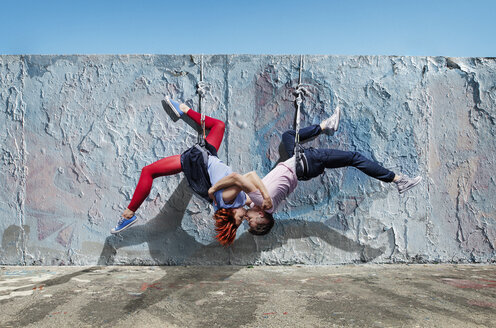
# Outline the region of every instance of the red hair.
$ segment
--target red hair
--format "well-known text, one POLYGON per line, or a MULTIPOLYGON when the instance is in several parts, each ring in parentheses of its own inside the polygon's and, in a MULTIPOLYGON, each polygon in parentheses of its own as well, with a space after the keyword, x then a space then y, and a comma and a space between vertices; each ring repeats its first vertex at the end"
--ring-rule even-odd
POLYGON ((235 222, 234 216, 234 212, 232 208, 227 209, 225 208, 221 208, 215 212, 214 216, 215 224, 216 228, 215 229, 218 234, 214 237, 224 246, 228 246, 232 244, 236 236, 236 232, 238 227, 235 222))

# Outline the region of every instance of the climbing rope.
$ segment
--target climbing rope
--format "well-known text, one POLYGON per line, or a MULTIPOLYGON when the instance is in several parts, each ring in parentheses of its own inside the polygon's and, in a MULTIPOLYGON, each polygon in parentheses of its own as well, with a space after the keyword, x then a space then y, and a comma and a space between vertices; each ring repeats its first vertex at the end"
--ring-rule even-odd
POLYGON ((301 151, 299 131, 300 131, 300 108, 303 101, 303 96, 308 94, 310 92, 301 84, 302 77, 302 73, 304 62, 304 56, 302 55, 300 56, 299 75, 299 80, 298 85, 294 93, 295 97, 296 111, 295 146, 294 152, 297 164, 301 158, 301 151))
POLYGON ((295 144, 294 149, 295 158, 295 162, 297 174, 301 174, 298 177, 299 180, 308 180, 308 177, 306 176, 307 170, 307 163, 303 148, 300 144, 300 119, 301 115, 300 110, 301 105, 303 102, 303 97, 311 93, 302 85, 302 73, 304 62, 304 57, 302 54, 300 57, 299 76, 299 80, 298 85, 294 93, 295 97, 296 113, 295 144))
POLYGON ((203 81, 203 55, 201 55, 200 68, 200 79, 197 85, 197 92, 199 96, 199 110, 201 114, 201 119, 202 133, 203 134, 198 136, 198 142, 202 145, 206 144, 205 143, 206 136, 205 121, 205 114, 203 110, 202 109, 202 101, 206 94, 208 90, 208 84, 203 81))

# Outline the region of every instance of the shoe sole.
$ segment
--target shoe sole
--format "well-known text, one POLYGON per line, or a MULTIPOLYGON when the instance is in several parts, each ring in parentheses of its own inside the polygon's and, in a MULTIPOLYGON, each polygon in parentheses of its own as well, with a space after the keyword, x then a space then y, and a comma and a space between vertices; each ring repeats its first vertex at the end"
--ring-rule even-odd
POLYGON ((340 115, 340 111, 339 106, 336 111, 333 115, 337 114, 337 118, 336 122, 332 127, 328 128, 322 132, 324 132, 324 133, 331 136, 335 134, 333 133, 336 133, 339 127, 340 115))
POLYGON ((126 226, 120 230, 119 231, 115 231, 111 230, 111 234, 117 234, 123 231, 124 231, 130 227, 134 224, 135 224, 138 219, 136 217, 136 219, 126 226))
POLYGON ((422 181, 422 176, 417 182, 409 186, 408 188, 401 191, 398 193, 402 194, 411 189, 417 185, 422 181))
POLYGON ((339 107, 337 109, 337 121, 334 128, 334 131, 337 131, 339 127, 340 115, 340 111, 341 111, 339 107))
POLYGON ((177 117, 178 118, 182 117, 181 116, 177 110, 176 109, 174 105, 170 102, 170 98, 166 96, 165 101, 169 107, 174 113, 177 117))

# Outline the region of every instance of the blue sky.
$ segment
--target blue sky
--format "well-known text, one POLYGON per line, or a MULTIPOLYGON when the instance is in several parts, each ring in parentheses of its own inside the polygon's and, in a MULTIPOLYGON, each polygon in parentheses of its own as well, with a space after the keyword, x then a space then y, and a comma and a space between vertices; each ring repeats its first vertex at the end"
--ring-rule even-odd
POLYGON ((364 1, 270 0, 220 1, 211 0, 149 1, 145 0, 97 1, 49 1, 0 0, 0 54, 248 54, 299 54, 453 56, 464 57, 481 56, 496 57, 496 1, 484 0, 461 1, 457 0, 364 1))

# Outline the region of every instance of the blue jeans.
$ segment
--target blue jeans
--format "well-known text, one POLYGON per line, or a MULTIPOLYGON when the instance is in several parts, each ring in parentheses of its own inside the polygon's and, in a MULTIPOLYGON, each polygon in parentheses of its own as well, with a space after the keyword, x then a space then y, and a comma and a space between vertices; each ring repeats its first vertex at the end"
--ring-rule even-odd
MULTIPOLYGON (((305 178, 313 178, 318 176, 324 172, 326 168, 338 168, 352 166, 360 170, 369 176, 388 183, 393 181, 395 175, 392 171, 388 170, 377 163, 365 157, 358 152, 350 151, 345 151, 334 149, 323 149, 307 148, 304 152, 308 162, 308 171, 305 178)), ((282 142, 291 158, 294 154, 295 136, 295 130, 288 130, 282 134, 282 142)), ((320 125, 314 125, 300 129, 300 143, 318 135, 322 132, 320 125)))

